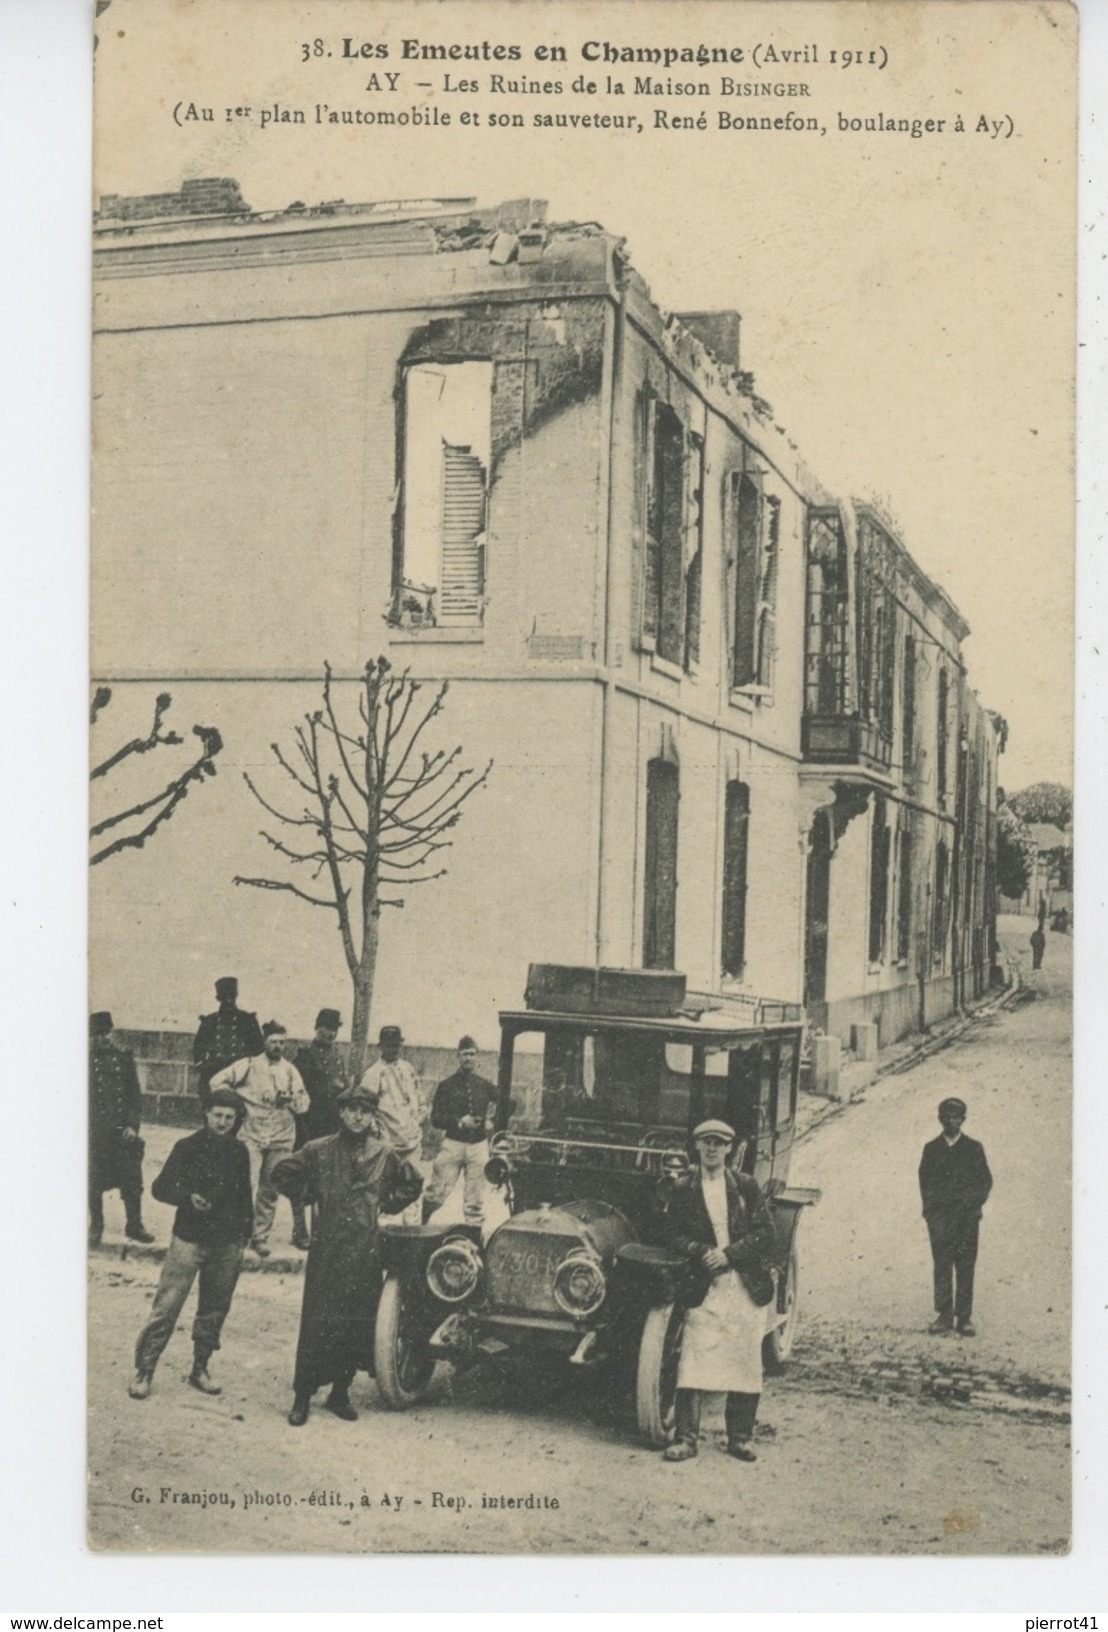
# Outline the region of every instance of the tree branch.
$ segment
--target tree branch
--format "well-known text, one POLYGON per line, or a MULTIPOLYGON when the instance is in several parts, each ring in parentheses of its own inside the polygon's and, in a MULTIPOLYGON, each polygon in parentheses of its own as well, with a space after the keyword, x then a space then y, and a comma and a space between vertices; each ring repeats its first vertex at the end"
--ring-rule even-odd
POLYGON ((313 905, 336 911, 336 901, 327 899, 314 897, 291 882, 236 875, 233 879, 234 884, 269 890, 288 892, 313 905))

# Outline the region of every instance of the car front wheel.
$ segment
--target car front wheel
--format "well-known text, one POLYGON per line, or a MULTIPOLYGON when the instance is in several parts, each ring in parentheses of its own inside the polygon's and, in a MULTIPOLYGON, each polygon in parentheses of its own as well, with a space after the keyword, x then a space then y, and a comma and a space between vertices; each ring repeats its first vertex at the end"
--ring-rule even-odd
POLYGON ((672 1437, 674 1425, 677 1370, 684 1313, 672 1303, 653 1308, 647 1313, 639 1348, 636 1394, 638 1426, 647 1443, 656 1450, 664 1447, 672 1437))
POLYGON ((375 1326, 374 1353, 377 1386, 386 1405, 395 1410, 406 1409, 424 1399, 430 1386, 436 1363, 421 1336, 414 1331, 411 1315, 405 1308, 404 1283, 397 1277, 389 1273, 382 1290, 375 1326))
POLYGON ((768 1373, 777 1373, 782 1371, 790 1359, 795 1340, 798 1322, 800 1281, 798 1251, 794 1241, 787 1263, 784 1288, 775 1305, 775 1314, 779 1323, 765 1337, 763 1345, 763 1364, 768 1373))

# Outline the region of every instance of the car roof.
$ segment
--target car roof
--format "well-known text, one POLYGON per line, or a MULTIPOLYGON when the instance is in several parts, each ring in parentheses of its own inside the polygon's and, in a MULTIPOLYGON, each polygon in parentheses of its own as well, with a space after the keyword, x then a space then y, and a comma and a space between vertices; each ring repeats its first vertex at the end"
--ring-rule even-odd
POLYGON ((685 1015, 652 1017, 557 1011, 508 1010, 500 1012, 501 1028, 516 1031, 528 1029, 543 1030, 555 1026, 592 1031, 630 1032, 676 1042, 716 1049, 728 1049, 766 1037, 797 1037, 803 1028, 798 1022, 738 1026, 734 1021, 710 1012, 698 1018, 685 1015))

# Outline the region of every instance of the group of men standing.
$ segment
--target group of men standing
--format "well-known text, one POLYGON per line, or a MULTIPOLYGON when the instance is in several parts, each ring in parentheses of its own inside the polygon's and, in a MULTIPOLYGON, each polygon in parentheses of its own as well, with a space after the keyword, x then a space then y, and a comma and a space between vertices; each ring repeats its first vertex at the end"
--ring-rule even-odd
MULTIPOLYGON (((138 1400, 149 1396, 154 1371, 196 1278, 199 1284, 190 1385, 205 1393, 221 1392, 208 1373, 247 1248, 266 1258, 279 1195, 287 1195, 292 1209, 294 1245, 309 1253, 289 1423, 303 1425, 315 1390, 330 1383, 327 1406, 338 1418, 354 1420, 348 1389, 357 1369, 373 1370, 373 1334, 381 1277, 378 1220, 382 1213, 406 1224, 427 1219, 447 1198, 463 1175, 466 1222, 482 1225, 488 1140, 495 1108, 495 1088, 476 1072, 477 1044, 468 1034, 459 1042, 457 1070, 437 1087, 429 1120, 443 1135, 427 1190, 419 1167, 426 1115, 414 1068, 402 1055, 403 1032, 390 1024, 379 1032, 379 1057, 354 1085, 337 1042, 342 1015, 330 1007, 318 1011, 313 1040, 288 1059, 286 1027, 237 1008, 238 981, 228 976, 216 982, 217 1010, 202 1017, 193 1048, 204 1126, 176 1143, 151 1189, 156 1199, 176 1208, 173 1235, 148 1320, 138 1338, 130 1394, 138 1400)), ((103 1228, 102 1191, 119 1186, 124 1197, 129 1238, 152 1241, 141 1220, 140 1091, 132 1055, 110 1044, 111 1016, 92 1016, 90 1058, 92 1137, 90 1164, 90 1240, 98 1243, 103 1228)))

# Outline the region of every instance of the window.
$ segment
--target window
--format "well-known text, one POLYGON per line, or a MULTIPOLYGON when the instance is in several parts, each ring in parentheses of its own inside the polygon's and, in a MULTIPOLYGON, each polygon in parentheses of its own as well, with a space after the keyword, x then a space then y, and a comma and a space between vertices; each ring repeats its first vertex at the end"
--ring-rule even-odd
POLYGON ((757 683, 757 646, 760 575, 760 535, 762 523, 762 504, 760 490, 746 474, 738 476, 733 508, 735 537, 733 685, 739 688, 757 683))
POLYGON ((649 455, 647 463, 646 526, 643 620, 643 638, 652 643, 658 656, 679 666, 684 662, 686 638, 685 592, 685 436, 679 416, 668 406, 648 396, 644 399, 644 438, 649 455))
POLYGON ((756 637, 755 666, 756 684, 772 690, 775 649, 775 618, 780 538, 780 499, 770 495, 765 502, 765 535, 763 540, 759 579, 758 618, 756 637))
POLYGON ((885 799, 878 795, 874 799, 871 833, 868 955, 870 964, 879 964, 884 960, 886 948, 886 929, 888 913, 888 897, 890 846, 890 831, 887 821, 885 799))
POLYGON ((729 781, 726 788, 723 845, 722 966, 724 975, 738 979, 743 975, 745 963, 745 933, 749 820, 750 803, 748 786, 738 781, 729 781))
POLYGON ((913 862, 911 829, 907 824, 900 828, 898 838, 897 951, 897 960, 902 963, 908 960, 910 948, 912 896, 913 892, 912 866, 913 862))
POLYGON ((689 491, 685 581, 685 632, 684 669, 691 673, 699 663, 700 645, 703 538, 704 446, 703 438, 694 434, 690 436, 688 453, 689 475, 689 491))
POLYGON ((846 544, 838 511, 813 510, 809 515, 808 534, 806 674, 805 708, 811 715, 843 715, 848 709, 847 618, 848 614, 846 544))
POLYGON ((404 432, 401 557, 394 592, 392 621, 407 627, 479 625, 483 618, 485 585, 485 539, 491 435, 492 363, 469 361, 454 363, 422 363, 411 366, 404 376, 404 432))
POLYGON ((644 886, 644 935, 643 962, 645 968, 673 968, 675 964, 675 926, 676 916, 679 774, 677 766, 665 760, 653 759, 647 765, 647 787, 644 886))
POLYGON ((948 791, 949 708, 949 675, 945 667, 940 667, 938 675, 937 728, 937 795, 940 803, 945 803, 948 791))
POLYGON ((901 755, 903 766, 906 771, 913 769, 915 758, 916 676, 916 643, 913 635, 907 635, 904 640, 902 700, 902 736, 901 755))
POLYGON ((932 932, 932 954, 936 962, 944 957, 947 923, 947 899, 949 884, 949 862, 947 845, 943 840, 939 840, 936 849, 935 889, 932 932))

